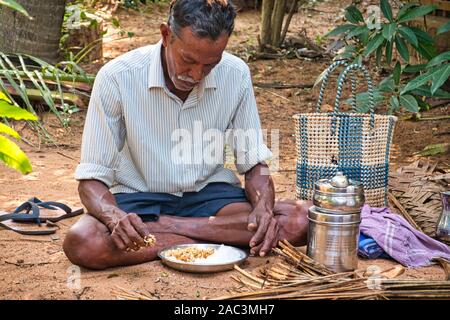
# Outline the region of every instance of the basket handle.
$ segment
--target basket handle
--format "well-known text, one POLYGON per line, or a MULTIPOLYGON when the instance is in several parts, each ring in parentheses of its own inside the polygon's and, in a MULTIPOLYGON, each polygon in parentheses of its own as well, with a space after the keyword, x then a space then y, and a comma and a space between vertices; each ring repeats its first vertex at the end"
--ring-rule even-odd
MULTIPOLYGON (((318 101, 316 107, 316 112, 319 113, 321 112, 321 108, 325 91, 326 87, 328 83, 330 74, 338 67, 341 65, 348 67, 347 61, 343 60, 338 60, 333 63, 326 69, 322 82, 319 95, 318 101)), ((356 78, 354 75, 352 78, 352 107, 355 112, 356 109, 356 84, 357 86, 356 78)))
MULTIPOLYGON (((341 95, 342 95, 342 88, 346 77, 348 73, 354 70, 358 70, 362 71, 367 82, 368 87, 369 101, 370 125, 372 130, 374 127, 374 108, 375 110, 374 96, 372 80, 368 71, 363 65, 357 64, 353 64, 346 67, 342 73, 341 77, 338 82, 337 93, 334 106, 333 115, 333 133, 335 130, 335 125, 337 116, 339 112, 341 95)), ((356 107, 356 99, 355 95, 352 99, 352 105, 355 111, 356 107)), ((356 89, 356 82, 352 82, 352 94, 354 94, 354 89, 356 89)))

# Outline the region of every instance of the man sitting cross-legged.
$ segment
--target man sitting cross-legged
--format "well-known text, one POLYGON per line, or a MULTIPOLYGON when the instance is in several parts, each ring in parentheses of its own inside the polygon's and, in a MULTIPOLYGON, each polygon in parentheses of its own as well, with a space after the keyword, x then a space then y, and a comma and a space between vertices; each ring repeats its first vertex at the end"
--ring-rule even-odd
POLYGON ((156 259, 158 250, 172 245, 199 242, 212 242, 249 247, 252 254, 266 255, 283 238, 296 245, 306 244, 308 202, 292 200, 275 200, 274 184, 265 161, 273 156, 263 141, 260 122, 248 66, 240 59, 224 51, 233 30, 236 13, 230 0, 177 0, 172 2, 168 22, 160 26, 162 40, 156 44, 131 51, 106 64, 99 72, 96 78, 87 115, 83 136, 81 162, 76 171, 81 201, 88 211, 69 231, 64 241, 64 251, 72 263, 92 269, 97 269, 142 263, 156 259), (225 137, 231 130, 233 134, 230 145, 234 153, 238 172, 245 175, 245 188, 241 187, 240 181, 232 171, 226 168, 218 155, 224 153, 224 141, 220 141, 220 135, 225 137), (144 247, 144 237, 150 234, 156 235, 156 246, 144 247), (211 160, 210 146, 217 151, 211 160))

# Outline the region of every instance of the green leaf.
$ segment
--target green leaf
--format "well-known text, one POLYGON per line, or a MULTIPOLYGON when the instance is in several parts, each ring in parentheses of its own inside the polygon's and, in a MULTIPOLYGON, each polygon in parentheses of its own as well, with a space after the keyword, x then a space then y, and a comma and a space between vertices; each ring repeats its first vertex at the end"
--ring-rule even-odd
POLYGON ((385 39, 389 41, 390 40, 391 40, 396 31, 397 25, 396 23, 391 23, 389 24, 384 24, 383 27, 382 34, 385 39))
POLYGON ((353 46, 347 46, 346 48, 345 46, 344 52, 335 57, 334 61, 343 60, 350 61, 354 59, 357 55, 356 49, 355 51, 352 47, 353 46))
POLYGON ((417 153, 418 155, 425 156, 431 156, 439 154, 446 154, 450 149, 450 144, 448 143, 440 143, 438 144, 431 144, 426 146, 422 151, 417 153))
POLYGON ((430 13, 434 11, 437 7, 433 5, 429 6, 419 6, 407 11, 406 13, 400 16, 399 14, 397 22, 401 23, 409 21, 419 17, 421 17, 430 13))
POLYGON ((424 85, 409 92, 417 96, 431 97, 446 98, 450 98, 450 93, 441 89, 437 89, 434 94, 432 93, 431 92, 431 87, 427 85, 424 85))
POLYGON ((363 57, 362 55, 358 55, 351 63, 352 64, 362 65, 363 57))
POLYGON ((385 49, 386 58, 386 62, 389 66, 392 60, 393 43, 393 41, 388 41, 386 45, 386 51, 385 49))
MULTIPOLYGON (((359 113, 366 113, 369 111, 370 105, 370 100, 368 92, 364 92, 362 93, 358 93, 356 96, 357 106, 355 111, 359 113)), ((373 95, 375 107, 377 107, 379 104, 384 102, 385 98, 383 94, 377 90, 374 90, 374 95, 373 95)), ((351 105, 352 99, 350 98, 345 100, 345 104, 351 105)))
POLYGON ((414 7, 416 7, 419 5, 416 3, 405 3, 407 4, 400 3, 403 4, 398 12, 397 17, 397 19, 401 17, 414 7))
POLYGON ((90 22, 89 27, 95 29, 97 29, 98 25, 98 21, 96 19, 92 19, 90 22))
POLYGON ((369 31, 367 28, 367 30, 363 32, 356 36, 356 38, 358 38, 360 43, 364 46, 366 46, 369 40, 369 31))
POLYGON ((390 5, 388 0, 381 0, 380 4, 381 10, 382 11, 384 16, 391 22, 393 22, 393 18, 392 9, 390 5))
POLYGON ((381 63, 382 56, 382 52, 383 46, 379 46, 376 51, 376 64, 378 67, 381 63))
POLYGON ((410 81, 403 89, 400 94, 402 94, 420 87, 433 79, 434 75, 440 70, 431 70, 426 73, 419 76, 410 81))
POLYGON ((21 108, 20 107, 10 103, 10 102, 3 93, 0 92, 0 117, 4 117, 9 118, 16 120, 30 120, 35 121, 39 119, 34 115, 26 110, 21 108), (4 98, 1 97, 4 96, 4 98))
POLYGON ((390 104, 392 108, 392 111, 395 111, 399 109, 400 105, 399 106, 399 101, 397 97, 393 95, 394 96, 391 96, 390 100, 390 104))
POLYGON ((427 65, 425 64, 420 64, 416 65, 407 65, 403 70, 403 72, 408 73, 416 73, 421 71, 427 67, 427 65))
POLYGON ((402 36, 404 38, 410 43, 414 46, 418 46, 418 40, 415 34, 409 27, 401 26, 398 30, 398 31, 402 36))
POLYGON ((30 173, 32 170, 31 164, 30 164, 29 160, 25 154, 15 143, 3 136, 0 136, 0 160, 2 161, 7 165, 19 171, 24 174, 30 173))
POLYGON ((6 134, 15 138, 19 140, 21 139, 20 135, 15 130, 8 126, 0 122, 0 133, 6 134))
POLYGON ((418 47, 415 48, 420 55, 424 58, 428 60, 430 60, 434 58, 437 54, 437 52, 436 47, 432 44, 422 43, 420 41, 418 47))
POLYGON ((119 20, 115 17, 112 18, 112 23, 115 28, 120 28, 120 24, 119 20))
POLYGON ((28 17, 30 17, 30 16, 26 10, 24 9, 22 5, 13 0, 0 0, 0 6, 5 6, 17 11, 22 14, 28 17))
POLYGON ((368 29, 366 25, 362 25, 364 26, 359 26, 355 28, 350 32, 348 34, 346 37, 348 39, 352 38, 353 37, 361 34, 365 32, 368 32, 368 29))
POLYGON ((384 41, 385 40, 381 33, 378 33, 371 39, 367 45, 366 50, 365 48, 364 54, 366 57, 370 55, 373 51, 377 50, 377 49, 384 41))
POLYGON ((397 36, 396 35, 395 40, 396 47, 402 58, 407 62, 409 61, 410 55, 409 57, 409 52, 407 46, 405 42, 401 37, 397 36))
POLYGON ((356 28, 356 26, 351 24, 345 24, 340 26, 339 26, 327 33, 324 37, 333 37, 342 33, 343 33, 347 32, 356 28))
POLYGON ((436 91, 438 89, 449 79, 450 75, 450 64, 446 64, 446 65, 441 66, 435 73, 432 80, 431 92, 434 94, 436 91))
POLYGON ((393 71, 393 79, 396 86, 398 86, 400 82, 401 69, 401 65, 400 62, 397 61, 393 71))
POLYGON ((392 76, 390 76, 379 82, 378 89, 381 92, 385 92, 389 93, 394 92, 395 88, 395 84, 394 80, 392 76))
POLYGON ((364 19, 362 13, 353 5, 350 6, 346 8, 345 18, 349 21, 356 24, 360 22, 364 22, 364 19))
POLYGON ((11 100, 2 92, 0 90, 0 100, 3 100, 10 104, 12 104, 11 100))
POLYGON ((435 57, 431 60, 430 60, 426 66, 427 66, 427 68, 435 66, 447 61, 450 60, 450 51, 446 51, 435 57))
POLYGON ((340 54, 339 54, 334 58, 337 60, 349 60, 353 59, 354 56, 355 55, 349 52, 345 52, 340 54))
POLYGON ((436 33, 436 35, 437 35, 448 32, 450 31, 450 21, 447 21, 446 23, 439 27, 436 33))
POLYGON ((415 100, 418 102, 419 108, 419 112, 422 111, 428 110, 430 109, 430 105, 426 101, 422 101, 422 98, 421 100, 420 98, 415 100))
POLYGON ((407 110, 411 112, 417 112, 419 111, 418 104, 416 100, 412 95, 407 94, 405 95, 401 95, 400 98, 400 105, 404 107, 407 110))
POLYGON ((419 43, 422 42, 429 44, 433 44, 434 43, 434 39, 426 32, 419 28, 415 27, 409 27, 415 34, 417 38, 419 41, 419 43))

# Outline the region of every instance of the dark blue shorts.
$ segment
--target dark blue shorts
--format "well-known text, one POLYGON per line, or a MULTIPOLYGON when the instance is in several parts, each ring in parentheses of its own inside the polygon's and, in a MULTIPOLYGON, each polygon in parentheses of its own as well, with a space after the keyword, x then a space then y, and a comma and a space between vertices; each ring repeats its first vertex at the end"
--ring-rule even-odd
POLYGON ((234 186, 227 183, 211 183, 198 192, 185 192, 182 197, 166 193, 153 193, 149 192, 129 193, 122 193, 114 194, 119 208, 128 213, 132 212, 138 214, 144 222, 157 221, 160 214, 167 215, 173 215, 183 217, 208 217, 213 216, 223 207, 231 203, 244 202, 248 202, 243 188, 234 186))

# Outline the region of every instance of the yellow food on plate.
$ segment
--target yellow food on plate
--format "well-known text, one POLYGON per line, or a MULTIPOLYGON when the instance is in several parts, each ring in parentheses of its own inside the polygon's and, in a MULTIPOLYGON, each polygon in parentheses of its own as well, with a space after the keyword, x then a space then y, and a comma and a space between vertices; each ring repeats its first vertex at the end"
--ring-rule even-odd
POLYGON ((168 250, 165 254, 165 256, 169 257, 173 257, 178 260, 185 262, 193 262, 197 259, 205 259, 207 258, 215 252, 214 248, 205 248, 205 249, 193 247, 187 247, 185 248, 181 248, 170 250, 168 250))

